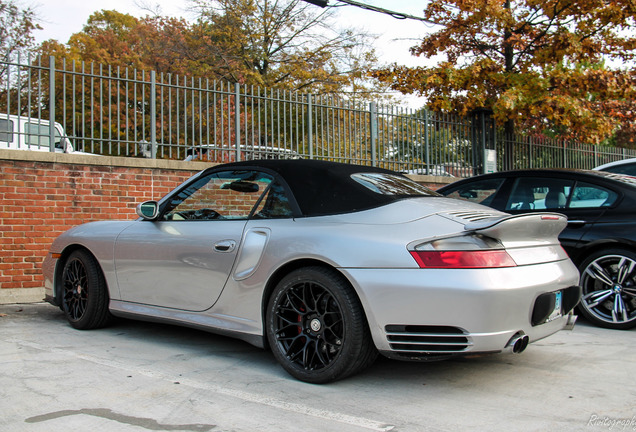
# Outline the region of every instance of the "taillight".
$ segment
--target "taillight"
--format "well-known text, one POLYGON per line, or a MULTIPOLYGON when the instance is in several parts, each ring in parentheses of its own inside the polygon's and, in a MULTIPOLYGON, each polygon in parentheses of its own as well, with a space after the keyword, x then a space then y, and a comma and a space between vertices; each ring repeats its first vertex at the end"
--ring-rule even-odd
POLYGON ((507 252, 499 241, 488 237, 473 234, 439 239, 423 243, 413 242, 407 247, 420 268, 495 268, 514 267, 518 265, 507 252))
POLYGON ((517 266, 515 262, 505 250, 470 250, 468 251, 410 251, 411 254, 421 268, 493 268, 512 267, 517 266))

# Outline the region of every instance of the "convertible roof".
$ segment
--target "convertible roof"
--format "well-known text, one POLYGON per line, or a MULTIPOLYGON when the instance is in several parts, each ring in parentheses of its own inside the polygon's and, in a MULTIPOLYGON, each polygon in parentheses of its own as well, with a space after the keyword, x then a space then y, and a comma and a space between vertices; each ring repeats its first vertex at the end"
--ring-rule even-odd
POLYGON ((331 162, 301 159, 292 160, 259 160, 245 161, 215 166, 215 170, 221 168, 259 168, 273 171, 282 177, 291 190, 304 216, 315 216, 353 212, 381 206, 395 201, 404 197, 397 195, 387 195, 376 193, 353 179, 350 175, 358 173, 383 173, 403 176, 398 173, 380 168, 331 162))

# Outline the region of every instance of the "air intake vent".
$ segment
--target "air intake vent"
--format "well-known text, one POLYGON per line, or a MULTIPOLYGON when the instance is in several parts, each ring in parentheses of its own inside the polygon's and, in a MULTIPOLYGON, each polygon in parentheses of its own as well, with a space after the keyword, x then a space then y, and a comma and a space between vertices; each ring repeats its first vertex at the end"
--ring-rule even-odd
POLYGON ((451 219, 461 219, 464 223, 469 222, 473 222, 480 221, 488 219, 497 218, 501 218, 503 213, 495 211, 458 211, 441 214, 451 219))
POLYGON ((396 351, 397 353, 409 356, 431 356, 449 354, 462 353, 472 346, 472 342, 466 332, 459 328, 448 326, 425 326, 403 325, 387 325, 385 328, 386 336, 392 350, 396 351))

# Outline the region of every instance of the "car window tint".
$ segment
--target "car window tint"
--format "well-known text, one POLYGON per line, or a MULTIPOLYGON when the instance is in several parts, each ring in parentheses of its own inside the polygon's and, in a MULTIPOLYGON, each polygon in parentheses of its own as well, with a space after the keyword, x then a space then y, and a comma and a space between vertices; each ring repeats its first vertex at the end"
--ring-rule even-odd
POLYGON ((583 182, 578 182, 573 193, 568 208, 590 208, 609 207, 615 202, 618 197, 618 194, 610 190, 598 186, 583 182))
POLYGON ((571 180, 555 178, 527 177, 515 179, 515 183, 505 208, 507 210, 544 210, 565 208, 574 182, 571 180))
POLYGON ((242 171, 235 171, 215 172, 196 180, 174 196, 168 204, 163 216, 163 220, 196 220, 247 219, 263 195, 268 189, 273 180, 270 175, 257 172, 240 170, 242 171))
POLYGON ((477 181, 462 185, 450 190, 451 191, 444 194, 447 196, 453 198, 457 198, 467 200, 472 202, 479 203, 486 205, 490 205, 496 193, 504 182, 503 178, 496 179, 488 179, 477 181))
POLYGON ((273 182, 267 191, 265 197, 260 202, 254 213, 254 218, 265 218, 269 219, 276 218, 285 218, 292 217, 293 215, 287 194, 282 186, 276 182, 273 182))

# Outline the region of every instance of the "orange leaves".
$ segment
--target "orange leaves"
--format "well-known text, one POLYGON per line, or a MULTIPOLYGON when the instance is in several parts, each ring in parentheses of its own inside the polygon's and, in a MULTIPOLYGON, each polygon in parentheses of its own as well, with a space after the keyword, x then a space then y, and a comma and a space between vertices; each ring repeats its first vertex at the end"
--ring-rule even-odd
POLYGON ((428 97, 430 107, 442 107, 461 114, 479 108, 491 109, 500 124, 515 122, 519 132, 537 129, 562 136, 575 137, 588 142, 601 142, 634 118, 625 114, 634 110, 627 107, 636 96, 636 81, 634 69, 611 70, 602 63, 603 59, 630 60, 636 58, 636 35, 634 31, 636 7, 632 0, 431 0, 424 15, 441 25, 411 50, 413 54, 429 57, 444 54, 448 61, 433 67, 412 69, 395 65, 373 73, 374 77, 405 93, 419 93, 428 97))

